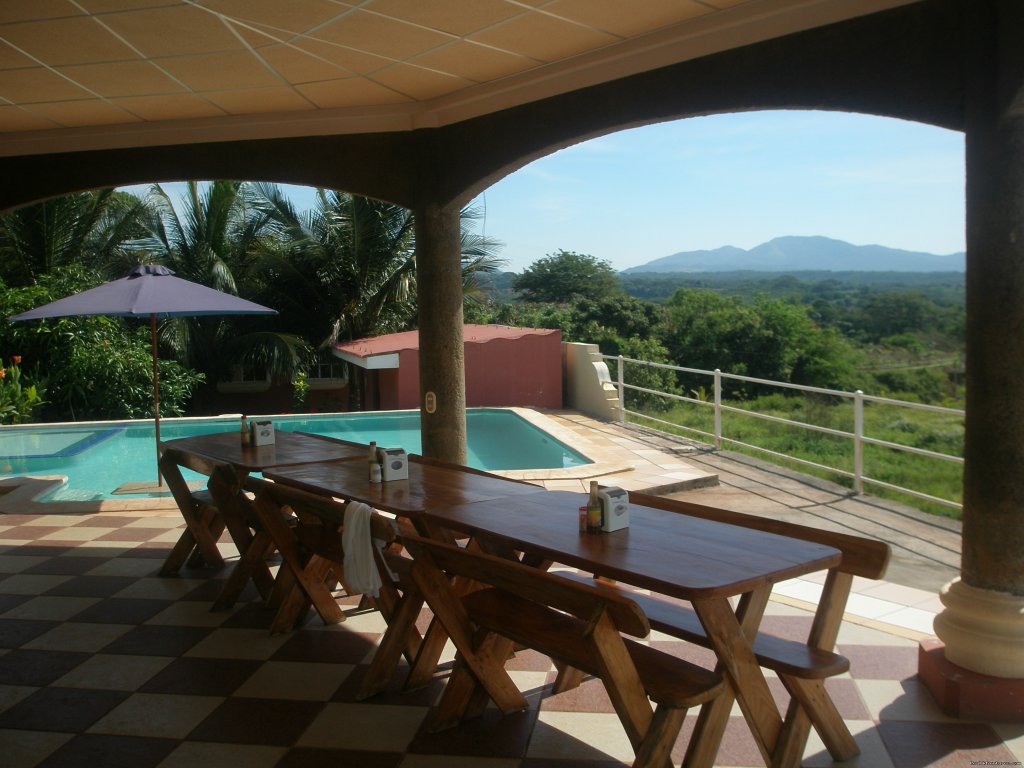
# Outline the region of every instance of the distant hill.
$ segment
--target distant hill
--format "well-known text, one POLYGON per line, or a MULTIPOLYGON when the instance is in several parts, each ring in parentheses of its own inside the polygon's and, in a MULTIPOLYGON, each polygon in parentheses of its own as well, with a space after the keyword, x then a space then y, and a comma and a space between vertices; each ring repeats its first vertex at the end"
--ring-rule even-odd
POLYGON ((877 245, 858 246, 842 241, 820 236, 787 236, 777 238, 748 250, 726 245, 718 249, 681 252, 623 270, 623 274, 650 272, 666 273, 679 272, 725 272, 742 270, 763 272, 818 271, 949 272, 963 272, 965 268, 965 256, 963 252, 941 255, 895 249, 877 245))

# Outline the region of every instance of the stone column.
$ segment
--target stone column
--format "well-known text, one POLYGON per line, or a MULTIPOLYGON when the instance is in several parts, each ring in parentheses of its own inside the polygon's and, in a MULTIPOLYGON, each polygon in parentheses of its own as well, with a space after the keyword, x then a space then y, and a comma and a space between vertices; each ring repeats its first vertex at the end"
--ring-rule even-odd
POLYGON ((466 462, 466 412, 460 226, 460 208, 428 203, 415 207, 418 306, 419 310, 419 366, 422 448, 424 456, 459 463, 466 462))
POLYGON ((1024 45, 1024 15, 1020 4, 1009 0, 991 0, 967 5, 966 160, 967 265, 966 288, 966 400, 962 576, 945 587, 940 597, 945 607, 935 621, 935 632, 942 643, 922 643, 921 674, 948 713, 992 719, 1024 719, 1024 86, 1024 45))

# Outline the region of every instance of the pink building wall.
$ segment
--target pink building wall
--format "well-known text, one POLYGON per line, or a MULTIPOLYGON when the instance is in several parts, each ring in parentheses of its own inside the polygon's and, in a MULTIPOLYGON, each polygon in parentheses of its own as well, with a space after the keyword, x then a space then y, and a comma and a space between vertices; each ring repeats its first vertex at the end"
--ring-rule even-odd
MULTIPOLYGON (((562 407, 562 360, 560 331, 528 332, 514 338, 494 338, 482 341, 467 341, 465 345, 466 386, 467 406, 530 406, 557 409, 562 407)), ((379 394, 379 408, 385 410, 419 408, 419 353, 418 349, 399 350, 399 368, 377 371, 379 394)))

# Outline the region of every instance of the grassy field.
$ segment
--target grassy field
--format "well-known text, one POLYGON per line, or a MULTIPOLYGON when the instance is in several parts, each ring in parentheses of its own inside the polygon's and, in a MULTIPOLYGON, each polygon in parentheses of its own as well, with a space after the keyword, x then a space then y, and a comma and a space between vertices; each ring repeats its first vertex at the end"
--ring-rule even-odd
MULTIPOLYGON (((799 471, 833 480, 849 487, 853 487, 854 447, 852 438, 831 435, 801 427, 767 421, 748 414, 753 413, 781 418, 852 434, 854 427, 853 401, 798 394, 792 395, 769 395, 746 401, 722 403, 744 412, 722 412, 723 447, 762 458, 799 471), (736 441, 837 469, 841 472, 821 470, 726 441, 736 441)), ((897 500, 927 512, 959 519, 960 510, 871 484, 869 478, 958 503, 962 500, 962 464, 879 446, 865 445, 863 451, 864 490, 874 495, 897 500)), ((963 446, 963 418, 958 415, 931 412, 881 403, 866 402, 864 410, 864 437, 961 457, 963 446)), ((654 417, 684 427, 675 431, 661 423, 649 425, 707 442, 713 441, 692 431, 713 433, 713 409, 711 404, 678 403, 669 411, 647 411, 654 417)))

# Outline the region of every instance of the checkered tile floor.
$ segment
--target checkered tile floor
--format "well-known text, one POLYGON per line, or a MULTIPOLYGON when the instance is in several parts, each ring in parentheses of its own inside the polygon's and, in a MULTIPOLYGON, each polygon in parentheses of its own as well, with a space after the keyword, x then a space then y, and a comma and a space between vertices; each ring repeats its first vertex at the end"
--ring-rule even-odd
MULTIPOLYGON (((424 768, 570 768, 628 763, 633 754, 599 682, 590 681, 571 693, 550 696, 553 669, 547 659, 527 652, 510 662, 517 682, 530 694, 531 710, 503 718, 494 710, 470 725, 438 734, 427 733, 422 726, 445 681, 445 667, 424 690, 401 693, 401 670, 388 693, 358 704, 353 697, 384 626, 377 612, 359 612, 356 599, 341 598, 349 613, 345 623, 324 628, 315 616, 293 634, 269 636, 270 617, 251 592, 231 611, 215 613, 208 608, 226 573, 184 569, 178 577, 160 578, 155 574, 181 527, 177 512, 164 512, 78 515, 0 516, 0 764, 8 768, 39 766, 150 767, 243 765, 247 768, 341 766, 424 768)), ((1013 763, 1024 757, 1024 727, 953 721, 941 715, 916 677, 918 631, 854 617, 845 623, 838 649, 852 660, 852 673, 831 681, 828 687, 863 748, 855 765, 887 768, 1013 763)), ((810 618, 798 596, 813 583, 789 583, 770 607, 764 625, 781 634, 806 633, 810 618)), ((763 765, 740 717, 734 716, 717 764, 724 766, 763 765)), ((654 634, 648 641, 705 664, 710 659, 703 650, 654 634)), ((813 735, 804 765, 833 765, 813 735)), ((685 725, 673 759, 678 766, 693 720, 685 725)), ((772 680, 781 706, 787 694, 772 680)))

